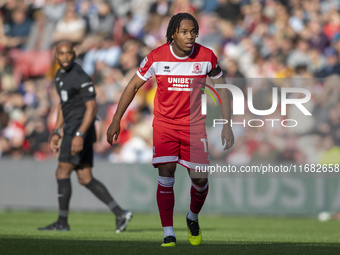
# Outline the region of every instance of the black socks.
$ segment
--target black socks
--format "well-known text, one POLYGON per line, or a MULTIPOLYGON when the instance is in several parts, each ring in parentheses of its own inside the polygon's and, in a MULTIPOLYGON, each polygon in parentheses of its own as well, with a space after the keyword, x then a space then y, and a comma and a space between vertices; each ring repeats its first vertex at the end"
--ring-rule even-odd
POLYGON ((120 207, 115 201, 110 194, 104 185, 100 182, 94 178, 86 185, 85 185, 96 197, 106 204, 115 215, 118 216, 122 215, 125 212, 120 207))
POLYGON ((61 179, 57 180, 58 186, 58 190, 59 210, 59 216, 58 221, 59 223, 64 225, 67 224, 67 221, 69 206, 70 199, 72 191, 70 179, 69 178, 67 179, 61 179))

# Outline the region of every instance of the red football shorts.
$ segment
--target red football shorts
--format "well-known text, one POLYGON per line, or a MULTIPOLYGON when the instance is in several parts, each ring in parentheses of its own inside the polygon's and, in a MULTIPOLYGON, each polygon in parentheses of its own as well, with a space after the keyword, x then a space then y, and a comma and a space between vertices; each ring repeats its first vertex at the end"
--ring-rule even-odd
POLYGON ((155 167, 159 164, 174 162, 178 163, 187 168, 194 169, 199 166, 209 166, 209 158, 207 138, 205 127, 203 126, 199 128, 189 128, 175 129, 154 124, 153 127, 153 156, 152 163, 155 167))

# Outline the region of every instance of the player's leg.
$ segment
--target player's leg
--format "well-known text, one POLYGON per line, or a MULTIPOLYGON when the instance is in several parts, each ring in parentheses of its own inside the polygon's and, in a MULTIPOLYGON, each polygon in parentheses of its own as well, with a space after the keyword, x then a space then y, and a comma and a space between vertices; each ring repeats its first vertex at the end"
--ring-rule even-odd
POLYGON ((186 219, 188 229, 189 241, 191 245, 200 245, 202 238, 202 236, 198 221, 198 215, 202 208, 206 199, 208 192, 208 173, 201 172, 197 171, 200 167, 209 165, 209 155, 207 149, 207 139, 205 128, 197 128, 191 127, 189 132, 183 129, 182 133, 183 140, 181 144, 181 157, 179 161, 183 166, 187 167, 189 175, 192 181, 190 193, 190 209, 186 219))
MULTIPOLYGON (((192 181, 190 193, 191 198, 190 205, 190 209, 188 214, 188 218, 193 221, 199 220, 198 219, 198 215, 202 208, 206 199, 208 193, 209 187, 208 177, 203 177, 203 176, 200 178, 192 177, 192 175, 189 171, 195 171, 191 169, 188 169, 188 172, 191 177, 191 181, 192 181)), ((206 175, 208 173, 201 173, 202 175, 206 175)))
POLYGON ((130 211, 124 210, 121 208, 111 195, 103 183, 93 177, 92 172, 92 167, 87 166, 79 169, 77 171, 78 182, 82 185, 89 189, 96 197, 108 206, 111 211, 115 214, 116 218, 116 232, 118 233, 125 230, 129 221, 130 221, 132 217, 132 213, 130 211))
POLYGON ((163 228, 164 234, 164 241, 162 246, 175 246, 176 242, 176 237, 173 228, 173 213, 175 201, 174 192, 173 188, 175 180, 174 176, 176 168, 176 163, 168 163, 164 164, 159 164, 158 167, 159 175, 158 179, 157 196, 157 201, 161 222, 163 228))
POLYGON ((191 177, 192 184, 191 185, 190 195, 191 199, 190 202, 190 208, 189 212, 186 217, 187 225, 188 229, 189 241, 191 245, 195 246, 200 244, 202 240, 202 236, 201 231, 198 220, 198 216, 203 206, 207 196, 209 188, 208 178, 206 177, 197 178, 196 175, 194 179, 192 176, 191 171, 195 171, 192 169, 188 169, 189 174, 191 177))
POLYGON ((77 174, 79 183, 83 185, 87 188, 100 200, 105 203, 116 216, 116 233, 118 233, 125 230, 128 223, 132 217, 132 213, 129 211, 123 211, 113 198, 105 186, 101 182, 92 177, 93 158, 94 154, 93 149, 93 144, 96 139, 95 125, 92 125, 86 133, 84 139, 84 143, 83 150, 75 157, 71 159, 77 162, 78 167, 77 174))
POLYGON ((70 230, 68 223, 68 219, 69 205, 72 191, 71 187, 70 176, 75 167, 74 165, 66 162, 59 162, 56 172, 56 176, 58 185, 58 192, 59 212, 59 216, 57 222, 53 223, 52 224, 42 228, 38 228, 38 230, 55 230, 66 231, 70 230))
POLYGON ((173 228, 173 216, 174 202, 175 200, 173 186, 175 181, 174 176, 179 156, 179 151, 180 143, 177 137, 177 131, 170 128, 161 126, 154 123, 153 128, 153 140, 154 150, 152 162, 154 166, 158 168, 159 174, 157 192, 157 202, 161 221, 164 232, 164 241, 162 246, 175 246, 176 242, 176 239, 173 228))

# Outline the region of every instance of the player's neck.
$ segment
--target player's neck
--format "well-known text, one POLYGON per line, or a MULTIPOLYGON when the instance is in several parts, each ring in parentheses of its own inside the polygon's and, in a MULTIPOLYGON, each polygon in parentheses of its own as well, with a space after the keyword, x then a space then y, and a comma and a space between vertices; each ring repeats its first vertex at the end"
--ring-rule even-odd
POLYGON ((183 59, 187 58, 191 55, 194 50, 194 46, 191 51, 183 51, 180 49, 176 47, 175 48, 172 42, 170 45, 170 47, 171 51, 174 56, 179 59, 183 59))

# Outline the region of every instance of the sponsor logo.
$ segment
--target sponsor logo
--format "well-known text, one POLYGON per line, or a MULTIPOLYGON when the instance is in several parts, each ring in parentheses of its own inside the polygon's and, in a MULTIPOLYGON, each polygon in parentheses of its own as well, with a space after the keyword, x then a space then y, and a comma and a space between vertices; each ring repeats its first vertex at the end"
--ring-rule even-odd
POLYGON ((164 66, 164 70, 162 71, 166 72, 170 72, 170 66, 164 66))
POLYGON ((140 66, 141 68, 145 68, 144 67, 148 61, 148 59, 149 58, 145 57, 140 66))
POLYGON ((61 90, 61 99, 63 102, 67 102, 68 100, 68 94, 66 90, 61 90))
POLYGON ((81 88, 84 88, 85 87, 93 84, 92 80, 91 82, 88 82, 81 84, 81 88))
POLYGON ((192 84, 193 78, 172 77, 168 77, 168 82, 170 86, 168 89, 170 91, 191 91, 194 89, 190 88, 190 86, 191 82, 192 84))

